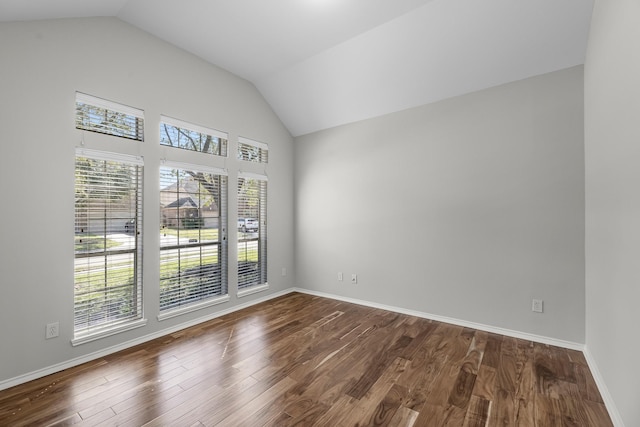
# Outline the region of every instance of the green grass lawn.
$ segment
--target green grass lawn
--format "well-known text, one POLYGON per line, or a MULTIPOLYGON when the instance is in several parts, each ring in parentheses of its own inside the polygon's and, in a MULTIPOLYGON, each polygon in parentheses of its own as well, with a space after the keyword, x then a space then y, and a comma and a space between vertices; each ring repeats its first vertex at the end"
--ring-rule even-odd
POLYGON ((238 261, 240 262, 244 261, 253 262, 257 262, 258 260, 258 252, 257 248, 255 249, 245 249, 239 248, 238 253, 238 261))
POLYGON ((110 239, 105 240, 103 236, 92 235, 80 236, 75 235, 75 252, 88 252, 100 250, 104 250, 106 244, 106 249, 112 248, 116 246, 120 245, 120 243, 114 240, 110 239))
POLYGON ((164 235, 178 236, 181 238, 218 241, 218 228, 191 229, 176 229, 167 227, 162 229, 161 232, 164 235))

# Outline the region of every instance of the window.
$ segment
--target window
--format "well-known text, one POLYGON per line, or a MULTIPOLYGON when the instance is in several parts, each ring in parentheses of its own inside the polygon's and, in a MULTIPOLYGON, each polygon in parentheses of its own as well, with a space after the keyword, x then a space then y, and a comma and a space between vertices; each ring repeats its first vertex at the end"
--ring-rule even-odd
POLYGON ((239 137, 237 159, 240 160, 261 163, 268 163, 268 145, 257 141, 252 140, 247 138, 239 137))
POLYGON ((74 345, 99 337, 141 325, 142 315, 142 242, 141 238, 142 222, 142 190, 143 170, 142 161, 134 157, 80 149, 76 152, 75 173, 75 252, 74 275, 74 345))
POLYGON ((239 296, 268 287, 267 282, 267 212, 266 208, 267 196, 267 180, 266 176, 243 173, 239 173, 238 182, 238 282, 239 296))
POLYGON ((227 241, 226 237, 227 211, 227 179, 225 171, 191 165, 166 163, 160 170, 160 204, 161 222, 160 275, 160 319, 183 313, 228 300, 227 281, 227 241))
POLYGON ((160 133, 160 144, 183 149, 226 157, 227 153, 227 142, 228 136, 226 133, 185 122, 165 116, 161 116, 160 133))
POLYGON ((115 136, 134 140, 143 141, 143 130, 144 126, 143 111, 130 107, 105 100, 81 93, 76 93, 76 128, 115 136))

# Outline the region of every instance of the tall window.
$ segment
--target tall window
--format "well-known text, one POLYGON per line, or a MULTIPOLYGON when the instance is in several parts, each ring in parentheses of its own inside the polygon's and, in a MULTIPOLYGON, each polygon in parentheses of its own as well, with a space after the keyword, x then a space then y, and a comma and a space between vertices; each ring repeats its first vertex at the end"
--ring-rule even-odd
POLYGON ((142 220, 142 190, 143 168, 141 160, 134 157, 79 149, 76 154, 75 173, 75 253, 74 276, 74 344, 96 337, 137 326, 142 319, 142 242, 141 238, 142 220))
POLYGON ((203 127, 166 116, 161 116, 160 133, 160 144, 172 147, 221 156, 227 156, 227 142, 228 136, 226 133, 203 127))
POLYGON ((268 145, 264 143, 252 140, 247 138, 239 137, 238 140, 238 146, 237 159, 240 160, 259 163, 268 163, 268 145))
POLYGON ((76 128, 115 136, 134 140, 143 141, 143 134, 144 126, 143 111, 138 109, 81 93, 76 92, 76 128))
MULTIPOLYGON (((167 162, 160 169, 160 199, 161 241, 160 254, 160 320, 228 300, 227 247, 227 171, 206 166, 211 158, 202 157, 202 164, 197 165, 167 162)), ((226 156, 227 134, 222 132, 164 116, 162 116, 160 127, 160 145, 215 155, 226 156)))
POLYGON ((266 176, 243 173, 239 173, 238 182, 238 286, 240 295, 267 287, 267 180, 266 176))

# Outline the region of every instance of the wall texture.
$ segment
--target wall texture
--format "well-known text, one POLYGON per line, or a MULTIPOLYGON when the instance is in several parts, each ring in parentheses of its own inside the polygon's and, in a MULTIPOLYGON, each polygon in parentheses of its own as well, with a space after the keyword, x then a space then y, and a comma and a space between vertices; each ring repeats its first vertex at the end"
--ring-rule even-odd
POLYGON ((586 309, 587 347, 598 367, 625 425, 640 426, 640 410, 637 385, 640 381, 640 373, 635 368, 640 350, 638 335, 640 312, 637 307, 640 296, 640 190, 640 54, 640 3, 636 0, 598 0, 595 5, 585 68, 585 148, 586 170, 586 309))
POLYGON ((329 293, 577 343, 584 343, 584 162, 583 139, 583 68, 576 67, 454 98, 437 103, 296 138, 295 156, 296 200, 296 261, 298 286, 314 291, 329 293), (532 297, 545 300, 543 315, 531 311, 532 297), (349 284, 350 274, 358 273, 358 285, 349 284), (337 280, 338 271, 346 274, 343 283, 337 280))
MULTIPOLYGON (((0 173, 2 208, 0 212, 0 342, 0 382, 93 353, 206 316, 293 286, 293 142, 290 135, 252 84, 124 23, 114 18, 95 18, 0 24, 0 173), (232 225, 235 218, 235 180, 239 169, 249 172, 264 172, 264 166, 239 165, 234 156, 238 135, 269 143, 270 162, 266 169, 269 179, 269 250, 270 290, 237 300, 234 269, 230 274, 231 302, 160 322, 155 319, 158 313, 159 225, 158 168, 168 149, 159 147, 159 121, 161 113, 230 133, 229 159, 211 159, 211 166, 228 168, 230 190, 229 217, 232 225), (144 283, 145 313, 148 323, 145 327, 75 347, 71 346, 73 309, 74 151, 84 138, 85 147, 105 150, 122 149, 131 154, 143 156, 145 161, 144 283), (79 132, 74 125, 75 94, 76 90, 146 110, 146 139, 144 143, 114 143, 96 134, 79 132), (61 337, 45 341, 45 323, 60 321, 61 337), (290 272, 286 277, 280 276, 282 266, 290 272)), ((235 260, 235 234, 231 231, 229 249, 231 266, 235 260)), ((176 161, 189 162, 194 153, 180 152, 176 161)))

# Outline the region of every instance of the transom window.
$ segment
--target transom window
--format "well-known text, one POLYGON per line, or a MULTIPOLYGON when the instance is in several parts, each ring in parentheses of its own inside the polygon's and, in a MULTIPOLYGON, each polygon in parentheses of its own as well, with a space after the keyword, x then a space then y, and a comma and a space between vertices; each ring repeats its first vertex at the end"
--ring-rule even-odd
POLYGON ((140 141, 144 141, 144 114, 142 110, 120 104, 78 92, 76 94, 76 128, 115 136, 140 141))
POLYGON ((259 163, 268 163, 268 145, 264 143, 253 140, 247 138, 239 137, 238 142, 238 146, 237 159, 240 160, 259 163))
POLYGON ((161 116, 160 131, 160 144, 172 147, 209 154, 223 156, 227 156, 227 145, 228 135, 227 133, 185 122, 180 120, 165 116, 161 116))

